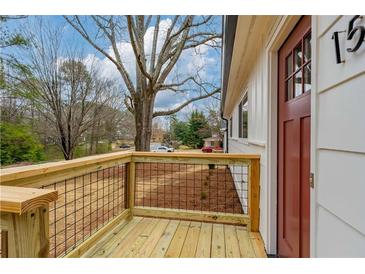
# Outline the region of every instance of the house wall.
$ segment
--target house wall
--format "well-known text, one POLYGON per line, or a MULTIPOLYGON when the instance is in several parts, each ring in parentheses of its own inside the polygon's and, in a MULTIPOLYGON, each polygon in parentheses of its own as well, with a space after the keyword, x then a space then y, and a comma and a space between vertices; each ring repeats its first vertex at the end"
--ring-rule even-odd
MULTIPOLYGON (((351 16, 312 16, 312 81, 311 106, 312 110, 311 135, 311 170, 314 174, 315 186, 311 191, 311 257, 365 257, 365 119, 365 42, 356 53, 349 53, 345 50, 353 43, 346 40, 345 33, 340 40, 344 63, 336 64, 335 60, 334 43, 331 38, 334 31, 346 30, 351 16)), ((277 51, 299 18, 291 18, 280 17, 271 31, 262 31, 260 44, 255 51, 249 53, 255 55, 255 62, 246 85, 242 89, 241 98, 248 92, 248 139, 238 138, 238 99, 232 114, 233 136, 228 138, 228 148, 230 153, 256 153, 261 155, 260 174, 260 232, 264 241, 266 250, 270 254, 276 253, 276 148, 276 103, 277 51)))
MULTIPOLYGON (((314 86, 312 94, 312 161, 311 168, 315 175, 315 187, 311 194, 312 209, 311 214, 311 255, 318 257, 365 257, 365 132, 365 42, 356 53, 347 53, 346 48, 353 45, 354 41, 346 41, 346 33, 340 34, 340 44, 344 62, 336 65, 334 46, 334 42, 331 38, 334 31, 347 30, 348 24, 352 16, 313 16, 312 24, 313 50, 315 63, 312 80, 314 86)), ((365 26, 365 19, 362 19, 361 25, 365 26)))
MULTIPOLYGON (((312 81, 311 104, 312 111, 311 134, 311 170, 314 174, 315 187, 311 191, 311 257, 365 257, 365 87, 365 44, 355 53, 349 53, 345 50, 354 41, 346 41, 346 33, 339 37, 344 63, 336 64, 335 59, 334 42, 331 38, 334 31, 346 30, 351 16, 312 16, 312 81)), ((233 136, 228 138, 228 148, 230 153, 255 153, 261 155, 260 176, 260 231, 265 244, 266 251, 271 254, 276 254, 276 195, 277 143, 276 139, 277 115, 276 97, 277 93, 277 51, 300 17, 279 17, 272 31, 263 32, 259 46, 255 47, 254 58, 254 65, 249 67, 250 75, 248 81, 242 88, 241 97, 236 99, 237 103, 232 113, 233 136), (238 138, 238 104, 247 91, 248 95, 248 139, 238 138)))
POLYGON ((238 111, 239 99, 232 113, 232 137, 228 137, 228 149, 230 153, 240 153, 261 154, 260 167, 260 232, 265 244, 266 251, 271 254, 277 253, 275 245, 270 245, 269 240, 269 233, 270 233, 268 221, 268 189, 266 177, 267 175, 267 152, 266 147, 267 137, 267 114, 268 110, 267 101, 268 97, 267 80, 267 74, 268 52, 265 47, 268 37, 262 33, 260 42, 255 53, 256 64, 250 76, 246 86, 241 93, 241 99, 248 93, 248 138, 239 138, 238 111))

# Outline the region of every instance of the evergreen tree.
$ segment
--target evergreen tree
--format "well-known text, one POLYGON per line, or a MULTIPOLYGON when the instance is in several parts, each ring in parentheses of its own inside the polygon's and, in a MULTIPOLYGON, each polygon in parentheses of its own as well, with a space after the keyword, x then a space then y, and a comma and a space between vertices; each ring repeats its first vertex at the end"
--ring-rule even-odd
POLYGON ((208 137, 211 136, 211 131, 208 123, 206 118, 203 113, 196 110, 192 112, 188 122, 188 129, 187 144, 192 147, 195 148, 200 148, 204 145, 204 141, 203 139, 208 137))

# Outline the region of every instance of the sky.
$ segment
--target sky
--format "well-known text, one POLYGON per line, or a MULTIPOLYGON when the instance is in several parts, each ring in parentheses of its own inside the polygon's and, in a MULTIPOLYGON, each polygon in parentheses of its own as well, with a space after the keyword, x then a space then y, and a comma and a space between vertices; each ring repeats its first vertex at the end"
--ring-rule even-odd
MULTIPOLYGON (((118 71, 113 63, 95 49, 76 32, 66 21, 62 16, 29 16, 28 18, 19 20, 11 20, 6 23, 10 31, 17 30, 30 29, 36 35, 40 35, 39 24, 39 19, 54 27, 61 27, 63 30, 62 50, 72 49, 76 48, 82 52, 86 66, 96 65, 101 75, 107 78, 114 79, 124 88, 124 84, 118 71)), ((220 86, 221 68, 221 51, 202 44, 197 50, 185 50, 174 68, 167 81, 168 82, 184 79, 189 76, 193 76, 198 72, 202 81, 214 84, 216 86, 220 86)), ((185 86, 185 93, 176 93, 172 91, 160 91, 156 97, 155 106, 155 110, 165 110, 176 107, 189 98, 191 98, 198 94, 195 85, 189 84, 185 86)), ((117 43, 122 55, 123 62, 133 79, 135 79, 135 62, 132 48, 127 38, 123 38, 123 33, 117 43)), ((177 116, 182 119, 186 118, 186 114, 195 109, 205 110, 207 105, 218 105, 216 99, 212 98, 207 98, 193 103, 179 112, 177 116)), ((158 48, 161 47, 165 31, 171 25, 171 16, 161 16, 158 48)), ((154 28, 154 21, 145 33, 145 49, 146 53, 151 52, 151 48, 154 28)), ((219 33, 221 32, 221 16, 216 16, 213 20, 213 24, 201 28, 202 32, 211 29, 219 33)), ((91 33, 95 33, 95 26, 89 22, 89 18, 84 17, 86 24, 86 30, 91 33)), ((110 45, 105 43, 103 39, 97 40, 107 52, 112 54, 112 50, 110 45)))

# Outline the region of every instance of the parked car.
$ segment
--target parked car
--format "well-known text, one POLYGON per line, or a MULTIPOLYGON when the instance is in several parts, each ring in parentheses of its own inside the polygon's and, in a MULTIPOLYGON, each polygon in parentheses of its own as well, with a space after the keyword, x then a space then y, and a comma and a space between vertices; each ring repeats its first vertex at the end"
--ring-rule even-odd
POLYGON ((174 152, 174 148, 163 146, 159 146, 157 147, 151 151, 155 152, 174 152))
POLYGON ((202 146, 202 150, 201 148, 202 152, 207 153, 211 153, 213 151, 213 147, 211 146, 204 146, 203 148, 202 146))
POLYGON ((125 149, 130 148, 130 145, 126 144, 123 144, 118 147, 121 148, 125 149))
POLYGON ((213 152, 216 153, 223 153, 223 148, 218 146, 216 146, 213 148, 213 152))

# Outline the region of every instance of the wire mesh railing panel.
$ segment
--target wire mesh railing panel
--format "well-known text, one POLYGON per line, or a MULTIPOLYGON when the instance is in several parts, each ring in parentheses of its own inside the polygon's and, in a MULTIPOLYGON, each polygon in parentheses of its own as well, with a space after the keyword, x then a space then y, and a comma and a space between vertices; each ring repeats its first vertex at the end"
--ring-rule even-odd
POLYGON ((49 213, 49 221, 50 257, 58 257, 63 256, 74 249, 101 228, 107 223, 122 212, 126 207, 125 201, 127 176, 126 165, 122 164, 92 172, 69 179, 45 185, 41 188, 50 189, 54 189, 58 191, 58 200, 50 204, 49 213))
POLYGON ((162 163, 136 163, 135 207, 153 207, 171 209, 217 212, 220 213, 228 213, 243 214, 247 213, 247 198, 248 186, 247 174, 248 170, 247 166, 241 165, 202 164, 162 163))

